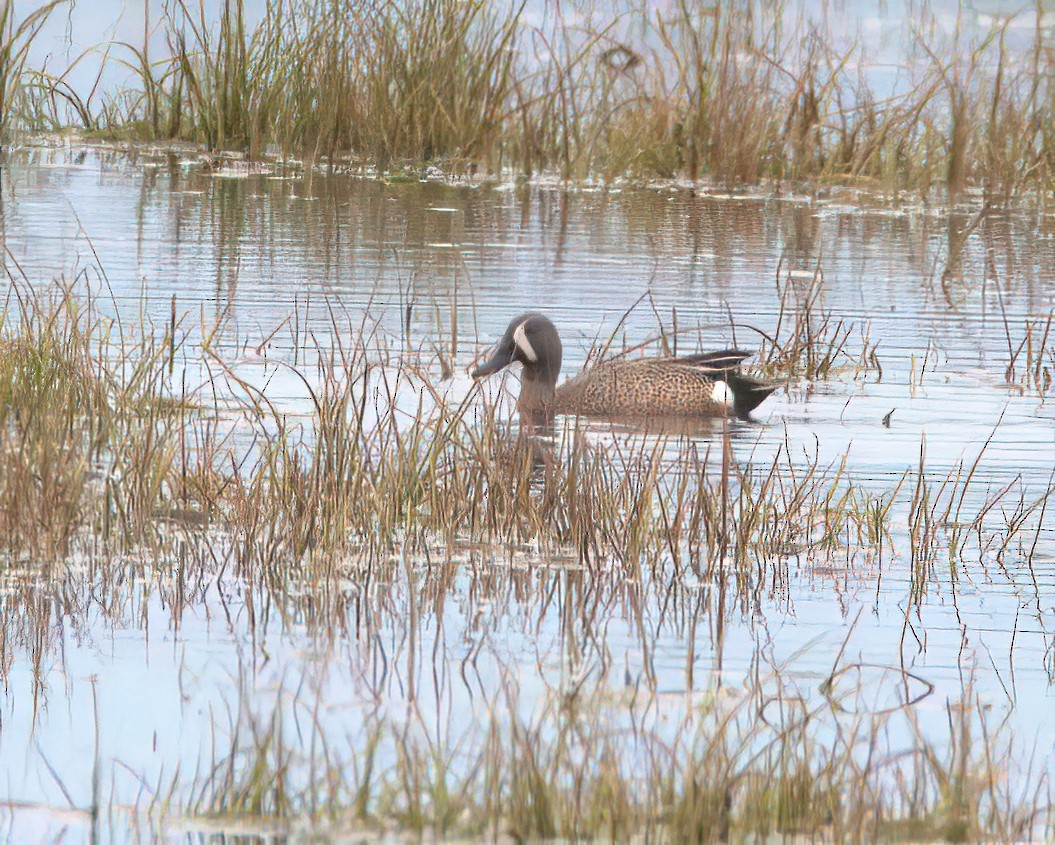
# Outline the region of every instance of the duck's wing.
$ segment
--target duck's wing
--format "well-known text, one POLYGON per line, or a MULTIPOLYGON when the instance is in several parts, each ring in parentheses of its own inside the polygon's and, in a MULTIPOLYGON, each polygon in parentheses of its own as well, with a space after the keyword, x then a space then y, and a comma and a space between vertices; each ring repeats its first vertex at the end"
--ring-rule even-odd
POLYGON ((736 369, 744 360, 750 357, 753 353, 735 349, 728 349, 719 351, 707 352, 665 359, 673 363, 682 364, 713 372, 717 374, 736 369))

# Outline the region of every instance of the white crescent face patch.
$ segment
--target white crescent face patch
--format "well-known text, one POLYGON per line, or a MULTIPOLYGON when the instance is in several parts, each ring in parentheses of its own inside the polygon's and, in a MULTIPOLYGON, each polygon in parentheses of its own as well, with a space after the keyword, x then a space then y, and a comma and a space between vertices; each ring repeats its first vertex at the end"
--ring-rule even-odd
POLYGON ((712 388, 712 400, 716 403, 730 408, 734 404, 735 398, 733 392, 727 382, 720 379, 714 381, 712 388))
POLYGON ((538 356, 526 334, 525 327, 527 320, 520 323, 514 331, 513 338, 515 344, 531 364, 538 362, 538 356))

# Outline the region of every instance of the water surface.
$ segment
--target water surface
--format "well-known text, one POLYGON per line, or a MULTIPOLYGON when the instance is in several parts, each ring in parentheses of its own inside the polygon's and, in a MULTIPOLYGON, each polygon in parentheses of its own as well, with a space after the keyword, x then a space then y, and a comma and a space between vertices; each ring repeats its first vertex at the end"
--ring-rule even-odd
MULTIPOLYGON (((1055 309, 1055 216, 1042 208, 990 213, 976 226, 977 207, 948 210, 907 197, 883 200, 846 191, 823 197, 716 195, 677 186, 615 191, 513 185, 390 184, 345 173, 210 171, 191 157, 50 145, 12 150, 3 165, 2 230, 9 271, 42 290, 59 277, 132 326, 166 326, 174 300, 195 343, 218 326, 213 349, 239 376, 262 387, 278 408, 309 418, 304 386, 279 363, 310 370, 310 334, 325 348, 335 328, 349 341, 366 319, 393 348, 443 349, 455 372, 443 381, 436 362, 430 375, 452 402, 474 389, 466 372, 513 316, 527 309, 545 310, 563 334, 566 376, 581 369, 595 340, 634 345, 678 324, 678 351, 738 345, 752 349, 777 331, 786 286, 803 292, 819 277, 817 312, 853 327, 839 368, 820 379, 793 378, 758 410, 756 423, 731 423, 735 460, 765 466, 784 448, 800 464, 846 462, 847 478, 882 496, 925 457, 927 477, 939 480, 982 454, 971 491, 972 508, 1012 481, 1030 498, 1051 488, 1055 457, 1053 389, 1027 383, 1007 365, 1030 320, 1044 322, 1055 309), (856 366, 865 337, 882 368, 856 366), (303 343, 283 324, 295 312, 303 343)), ((692 690, 739 686, 763 664, 780 667, 812 696, 840 648, 868 665, 909 668, 936 688, 918 708, 938 726, 967 680, 1052 767, 1055 660, 1055 525, 1049 515, 1030 535, 1034 555, 977 553, 934 577, 918 607, 910 605, 907 548, 883 560, 849 550, 843 564, 806 551, 788 556, 786 584, 757 591, 717 629, 709 599, 690 584, 633 583, 616 570, 583 574, 570 561, 465 549, 453 584, 432 583, 431 569, 414 560, 388 583, 342 585, 342 627, 321 638, 305 605, 281 604, 203 572, 198 593, 181 603, 131 578, 119 602, 105 602, 89 584, 62 599, 20 590, 18 601, 50 601, 55 637, 42 662, 19 636, 15 601, 6 604, 10 672, 0 697, 0 795, 39 808, 10 813, 12 837, 82 835, 91 801, 93 760, 101 760, 105 793, 115 805, 141 807, 178 764, 194 770, 241 688, 261 703, 300 677, 324 700, 323 725, 354 725, 368 711, 432 713, 467 729, 474 709, 514 676, 527 704, 584 673, 646 681, 683 704, 692 690), (413 632, 405 609, 416 600, 413 632)), ((668 451, 720 444, 721 428, 702 426, 695 434, 666 441, 668 451)), ((595 439, 632 450, 650 435, 595 425, 595 439)), ((891 682, 878 670, 863 681, 861 696, 889 701, 891 682)), ((515 390, 515 373, 484 385, 492 393, 515 390)), ((906 534, 907 511, 901 506, 892 520, 906 534)), ((125 815, 107 823, 127 832, 125 815)))

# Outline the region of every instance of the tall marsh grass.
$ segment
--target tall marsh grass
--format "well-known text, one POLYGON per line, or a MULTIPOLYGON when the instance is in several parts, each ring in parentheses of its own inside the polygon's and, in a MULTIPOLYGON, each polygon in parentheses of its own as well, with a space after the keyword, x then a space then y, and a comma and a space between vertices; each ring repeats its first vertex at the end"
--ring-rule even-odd
POLYGON ((88 530, 108 541, 146 542, 156 534, 155 521, 175 517, 226 531, 238 573, 255 582, 280 587, 293 572, 318 587, 352 571, 375 578, 399 558, 467 548, 536 549, 592 570, 615 568, 632 578, 690 576, 741 596, 784 585, 790 558, 844 556, 851 548, 878 555, 944 549, 956 561, 968 537, 976 537, 979 552, 996 547, 1003 553, 1031 534, 1048 495, 1013 484, 979 498, 969 491, 985 449, 973 464, 941 479, 928 470, 923 449, 918 469, 886 490, 871 490, 846 474, 843 462, 827 463, 788 441, 767 460, 736 460, 720 425, 709 440, 685 439, 679 429, 658 429, 622 444, 600 441, 576 424, 552 440, 510 436, 502 421, 512 410, 501 397, 493 403, 475 389, 453 402, 442 393, 436 350, 403 349, 368 323, 333 325, 327 341, 313 340, 298 353, 307 362, 299 369, 283 364, 303 385, 311 405, 310 419, 280 409, 207 346, 199 366, 187 361, 186 329, 174 310, 166 324, 132 332, 102 309, 97 299, 75 297, 65 285, 42 297, 15 283, 0 347, 0 421, 6 442, 0 466, 0 514, 8 553, 52 560, 70 553, 72 537, 88 530), (236 438, 211 410, 217 391, 244 432, 236 438), (895 539, 889 520, 897 507, 906 511, 911 534, 895 539), (198 387, 186 383, 188 371, 206 374, 198 387))
POLYGON ((182 441, 196 411, 172 390, 168 362, 179 353, 181 341, 166 333, 163 338, 125 336, 120 322, 102 315, 93 301, 80 299, 60 285, 51 296, 38 296, 16 282, 10 290, 0 342, 0 428, 3 439, 0 461, 0 517, 3 551, 14 558, 56 562, 71 554, 75 538, 87 532, 101 541, 142 543, 152 535, 159 507, 184 496, 189 467, 182 441))
POLYGON ((57 7, 63 6, 66 0, 51 0, 40 5, 20 19, 16 19, 16 10, 13 3, 4 3, 0 10, 0 141, 5 141, 20 121, 19 116, 24 114, 25 103, 24 98, 27 76, 26 66, 30 47, 57 7))
MULTIPOLYGON (((686 842, 751 842, 774 837, 828 842, 1026 840, 1043 828, 1048 798, 1039 777, 1023 793, 1007 779, 1022 751, 992 719, 971 688, 941 709, 945 728, 924 727, 911 702, 870 712, 852 712, 868 691, 845 683, 862 667, 849 664, 834 668, 827 696, 810 701, 775 671, 740 689, 716 689, 686 697, 679 708, 641 689, 599 690, 572 698, 550 693, 530 708, 511 679, 492 700, 477 703, 478 722, 437 725, 420 714, 404 720, 379 711, 347 730, 336 731, 319 720, 320 704, 308 683, 281 689, 273 701, 256 706, 243 689, 225 732, 231 740, 214 748, 193 781, 162 784, 166 796, 182 795, 191 817, 234 819, 279 826, 279 830, 338 837, 396 826, 413 837, 527 841, 580 840, 686 842)), ((907 674, 902 681, 908 691, 916 681, 907 674)))
MULTIPOLYGON (((891 57, 874 55, 866 38, 849 38, 823 10, 811 18, 778 0, 753 0, 733 5, 684 0, 662 7, 630 1, 615 12, 607 5, 548 3, 526 11, 523 2, 268 0, 250 23, 243 0, 226 0, 209 14, 201 0, 175 0, 145 32, 143 42, 99 45, 109 59, 133 70, 139 84, 101 93, 95 108, 61 76, 31 75, 34 104, 21 122, 48 130, 72 121, 88 129, 153 141, 184 140, 259 156, 267 151, 384 169, 437 162, 449 173, 555 174, 566 180, 679 177, 725 185, 854 183, 892 194, 905 190, 928 196, 938 188, 953 202, 974 186, 993 204, 1051 188, 1055 163, 1051 56, 1041 6, 983 22, 969 4, 960 5, 951 31, 925 2, 903 26, 896 85, 878 71, 891 57)), ((24 47, 46 16, 43 9, 16 28, 7 17, 7 59, 0 68, 5 99, 23 76, 24 47)))
POLYGON ((153 139, 180 138, 202 143, 213 149, 239 149, 258 157, 268 146, 305 156, 338 159, 351 156, 385 166, 391 161, 460 157, 469 163, 488 161, 502 125, 510 93, 519 10, 495 11, 489 3, 430 0, 424 3, 350 2, 343 0, 268 0, 260 23, 249 29, 242 0, 224 0, 216 20, 192 0, 180 0, 165 8, 160 24, 167 36, 168 56, 151 61, 146 45, 123 44, 141 85, 139 100, 125 101, 124 122, 145 126, 153 139))
MULTIPOLYGON (((150 811, 159 816, 184 810, 229 820, 263 817, 317 825, 394 827, 415 835, 621 838, 628 831, 682 842, 801 835, 866 842, 886 836, 1013 839, 1043 824, 1051 808, 1041 776, 1004 780, 1015 756, 972 694, 947 706, 948 731, 938 736, 915 721, 914 700, 869 716, 841 707, 853 669, 837 660, 817 702, 775 679, 735 695, 686 693, 685 709, 672 719, 646 659, 636 680, 627 669, 621 687, 603 630, 618 605, 670 608, 693 642, 697 623, 721 631, 731 616, 788 596, 794 569, 872 567, 904 554, 911 603, 931 587, 955 582, 969 545, 1034 579, 1032 558, 1049 499, 1012 484, 976 497, 978 460, 943 478, 929 471, 924 451, 917 470, 877 491, 788 442, 767 462, 736 455, 727 426, 695 440, 664 432, 608 443, 573 425, 551 440, 512 436, 502 422, 512 407, 475 389, 453 401, 442 394, 436 351, 388 339, 366 320, 314 333, 283 323, 306 342, 294 373, 311 401, 308 415, 278 407, 207 341, 198 367, 181 316, 134 330, 106 314, 105 301, 72 294, 67 284, 35 297, 15 278, 0 340, 0 571, 21 573, 21 589, 0 591, 0 675, 24 648, 39 675, 58 637, 53 614, 78 620, 101 602, 110 617, 141 612, 140 591, 160 590, 174 623, 216 584, 240 594, 252 634, 275 612, 323 643, 398 621, 409 660, 418 660, 419 628, 467 591, 487 606, 506 591, 531 608, 561 602, 569 630, 589 653, 586 670, 564 680, 551 696, 524 702, 513 680, 474 701, 476 721, 460 735, 416 711, 390 719, 381 706, 358 727, 327 727, 323 705, 283 686, 272 712, 260 708, 245 680, 198 771, 169 771, 171 783, 156 783, 150 811), (895 719, 908 748, 888 747, 895 719), (198 387, 183 385, 191 372, 209 373, 198 387)), ((641 627, 643 655, 654 649, 651 622, 641 627)), ((368 662, 387 675, 390 657, 368 662)))

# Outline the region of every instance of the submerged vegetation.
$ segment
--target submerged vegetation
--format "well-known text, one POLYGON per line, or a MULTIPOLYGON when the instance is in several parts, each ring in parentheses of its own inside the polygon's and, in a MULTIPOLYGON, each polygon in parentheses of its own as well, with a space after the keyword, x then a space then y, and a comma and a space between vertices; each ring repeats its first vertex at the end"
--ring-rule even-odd
POLYGON ((217 150, 241 150, 256 158, 268 149, 307 159, 381 168, 439 162, 445 171, 558 175, 565 180, 682 177, 726 185, 855 183, 888 192, 945 189, 952 200, 976 186, 992 204, 1051 191, 1055 163, 1050 25, 1041 5, 985 22, 965 3, 953 22, 923 2, 905 22, 892 76, 889 56, 872 55, 868 37, 840 32, 826 16, 808 19, 778 0, 717 4, 685 0, 658 9, 652 4, 601 5, 552 3, 529 9, 522 3, 447 0, 356 2, 341 0, 267 0, 258 19, 248 22, 243 0, 224 0, 215 20, 195 0, 177 0, 146 26, 142 42, 99 45, 106 59, 132 68, 139 82, 124 90, 77 91, 68 75, 23 68, 25 42, 37 31, 27 18, 0 64, 5 126, 54 131, 71 128, 152 142, 189 141, 217 150))
POLYGON ((974 557, 1028 573, 1050 495, 1015 483, 976 496, 978 460, 947 475, 930 471, 922 447, 918 467, 884 489, 872 489, 786 443, 771 462, 741 462, 731 452, 728 427, 715 429, 714 447, 663 433, 609 446, 574 427, 552 443, 508 436, 499 422, 511 409, 474 391, 455 401, 444 396, 436 354, 389 344, 376 326, 333 319, 329 340, 301 351, 309 362, 292 371, 310 397, 310 415, 285 411, 213 348, 214 329, 200 327, 204 350, 196 361, 183 317, 136 334, 63 286, 51 296, 32 295, 20 281, 12 289, 0 351, 4 450, 0 466, 3 572, 20 587, 1 591, 0 671, 24 648, 42 674, 51 648, 53 612, 76 616, 83 591, 104 599, 108 617, 130 614, 140 590, 159 589, 176 626, 210 583, 233 585, 325 641, 350 625, 374 632, 398 611, 413 643, 436 607, 465 596, 464 577, 479 602, 519 600, 544 609, 558 593, 580 656, 557 689, 524 697, 514 674, 475 698, 473 725, 415 706, 411 669, 408 716, 381 704, 392 655, 375 654, 371 714, 354 728, 328 717, 324 691, 309 676, 265 702, 242 681, 212 725, 214 736, 194 772, 181 768, 141 791, 137 808, 161 825, 181 813, 334 829, 371 827, 448 835, 624 839, 635 833, 699 842, 794 834, 833 840, 1022 838, 1051 823, 1042 772, 1015 770, 1015 738, 991 724, 989 705, 970 690, 946 705, 942 728, 920 727, 916 705, 929 694, 929 685, 902 667, 886 667, 900 693, 889 707, 864 706, 867 666, 838 655, 817 691, 803 692, 774 665, 740 690, 694 684, 689 659, 686 702, 672 713, 649 670, 622 678, 598 631, 614 602, 670 607, 691 640, 698 625, 721 628, 730 614, 787 594, 793 571, 803 566, 876 569, 898 556, 909 562, 909 603, 956 580, 961 565, 974 557))

